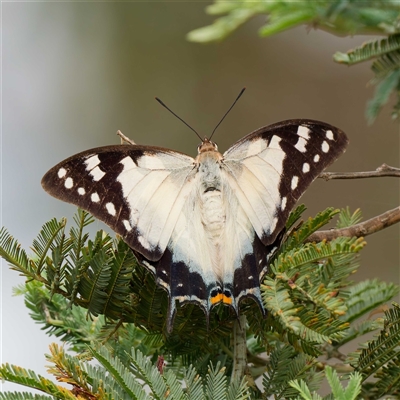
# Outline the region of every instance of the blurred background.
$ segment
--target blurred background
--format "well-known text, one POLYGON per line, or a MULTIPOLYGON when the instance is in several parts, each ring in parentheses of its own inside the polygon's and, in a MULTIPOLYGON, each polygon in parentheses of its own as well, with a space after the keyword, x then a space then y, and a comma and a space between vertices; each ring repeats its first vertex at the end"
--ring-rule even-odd
MULTIPOLYGON (((350 145, 346 153, 331 167, 331 171, 371 171, 383 163, 399 166, 399 145, 398 124, 390 120, 390 105, 385 108, 372 126, 367 126, 364 114, 366 103, 374 90, 366 85, 372 75, 367 64, 350 68, 336 64, 331 59, 336 50, 344 51, 363 42, 368 37, 339 38, 324 32, 301 27, 264 40, 257 36, 257 30, 264 18, 252 20, 224 42, 208 45, 192 44, 185 39, 187 32, 213 22, 203 11, 208 2, 84 3, 2 3, 2 169, 1 222, 27 249, 45 221, 53 218, 72 217, 75 207, 53 199, 42 190, 39 180, 48 169, 70 155, 90 148, 119 142, 115 132, 119 129, 137 143, 167 147, 195 156, 199 139, 153 99, 158 96, 203 136, 208 136, 244 85, 248 89, 214 136, 222 153, 237 140, 259 127, 285 119, 306 118, 321 120, 341 128, 350 137, 350 145)), ((12 288, 24 281, 2 261, 1 278, 1 361, 23 366, 45 375, 45 354, 51 341, 29 317, 21 297, 12 297, 12 288)), ((399 183, 395 177, 365 180, 316 181, 301 200, 308 207, 305 216, 312 215, 328 206, 361 208, 365 220, 399 205, 399 183)), ((399 226, 394 226, 367 238, 368 245, 361 255, 361 266, 354 279, 377 278, 399 283, 399 226)), ((3 390, 14 390, 13 384, 5 383, 3 390)), ((104 228, 97 221, 92 229, 104 228)))

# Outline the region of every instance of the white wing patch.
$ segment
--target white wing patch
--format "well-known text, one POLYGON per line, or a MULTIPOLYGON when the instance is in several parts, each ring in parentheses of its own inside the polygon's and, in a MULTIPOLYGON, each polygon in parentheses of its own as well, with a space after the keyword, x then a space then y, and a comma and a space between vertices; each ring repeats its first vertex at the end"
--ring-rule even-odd
POLYGON ((97 192, 95 192, 91 194, 91 201, 95 203, 98 203, 100 200, 100 198, 97 192))
POLYGON ((326 135, 326 136, 329 140, 333 140, 334 139, 334 135, 332 131, 333 130, 327 130, 326 135))
POLYGON ((224 164, 228 173, 228 179, 231 186, 240 203, 243 207, 257 234, 260 238, 271 233, 276 225, 275 218, 277 209, 282 202, 278 188, 280 183, 283 170, 283 163, 285 156, 280 144, 281 140, 277 135, 273 135, 268 145, 266 140, 260 139, 258 141, 264 143, 257 148, 264 148, 261 152, 245 159, 239 162, 230 158, 236 156, 236 150, 234 155, 228 153, 224 154, 225 159, 224 164))
POLYGON ((307 126, 301 125, 298 127, 297 134, 297 135, 303 138, 308 140, 310 137, 310 130, 307 126))
POLYGON ((59 169, 57 174, 60 179, 66 176, 67 172, 65 168, 61 168, 59 169))
POLYGON ((294 190, 296 189, 298 184, 299 180, 298 176, 293 176, 292 180, 291 181, 291 189, 294 190))
POLYGON ((102 179, 104 177, 105 173, 105 172, 101 170, 99 166, 100 162, 98 155, 93 155, 85 160, 86 168, 86 169, 92 177, 94 181, 98 181, 102 179))
POLYGON ((306 148, 307 140, 304 138, 299 136, 298 141, 295 146, 296 149, 303 153, 306 152, 306 148))
POLYGON ((114 204, 112 202, 108 202, 107 204, 106 202, 106 208, 109 214, 113 216, 117 215, 116 214, 116 210, 114 204))
MULTIPOLYGON (((129 155, 120 161, 124 168, 116 180, 121 183, 123 196, 130 210, 130 216, 129 227, 135 227, 139 238, 139 242, 148 252, 158 248, 160 252, 164 252, 167 246, 179 215, 191 186, 187 184, 187 177, 193 167, 186 162, 184 168, 174 170, 160 169, 162 165, 171 164, 170 156, 160 157, 156 157, 152 155, 144 155, 138 159, 137 165, 129 155)), ((124 223, 125 228, 128 225, 124 223)))
POLYGON ((146 155, 146 154, 141 157, 140 158, 138 162, 138 167, 145 169, 149 169, 153 170, 157 169, 158 170, 165 169, 165 167, 161 157, 156 156, 152 155, 146 155))
POLYGON ((70 177, 69 177, 66 179, 64 184, 67 189, 71 189, 72 188, 74 183, 73 184, 73 179, 70 177))

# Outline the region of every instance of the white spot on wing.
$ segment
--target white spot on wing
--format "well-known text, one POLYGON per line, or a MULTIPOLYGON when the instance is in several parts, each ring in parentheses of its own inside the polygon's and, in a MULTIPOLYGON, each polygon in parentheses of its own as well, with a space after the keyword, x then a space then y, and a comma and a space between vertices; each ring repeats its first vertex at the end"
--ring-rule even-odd
POLYGON ((180 283, 176 286, 179 287, 183 287, 183 285, 184 284, 180 283))
POLYGON ((318 162, 320 159, 320 157, 317 153, 314 157, 314 162, 318 162))
POLYGON ((253 276, 249 276, 248 279, 249 280, 253 279, 253 276))
POLYGON ((334 139, 334 136, 332 131, 330 130, 329 129, 326 133, 326 135, 327 139, 332 140, 334 139))
POLYGON ((308 163, 304 163, 302 169, 303 173, 306 173, 310 171, 310 165, 308 163))
POLYGON ((123 224, 125 228, 127 231, 131 231, 132 229, 132 228, 128 220, 123 220, 123 224))
POLYGON ((93 178, 94 181, 98 181, 104 177, 105 173, 99 168, 101 167, 96 166, 96 167, 92 169, 89 173, 93 178))
POLYGON ((310 135, 309 134, 310 131, 308 127, 300 125, 298 128, 297 134, 301 137, 307 139, 309 139, 310 135))
POLYGON ((91 198, 92 202, 95 202, 96 203, 100 201, 100 197, 99 197, 98 193, 95 192, 91 194, 91 198))
POLYGON ((79 187, 77 190, 79 195, 84 195, 86 192, 84 188, 83 187, 79 187))
POLYGON ((106 208, 109 214, 113 216, 117 215, 116 214, 116 210, 114 204, 112 202, 108 202, 106 205, 106 208))
POLYGON ((287 197, 283 197, 281 203, 281 210, 283 211, 286 207, 287 201, 287 197))
POLYGON ((87 171, 89 171, 91 170, 99 164, 100 164, 100 159, 99 161, 98 155, 95 155, 91 156, 85 160, 86 168, 87 171))
POLYGON ((296 186, 297 188, 299 178, 297 176, 293 176, 291 183, 291 188, 292 190, 296 189, 296 186))
POLYGON ((307 140, 305 138, 301 137, 299 137, 298 141, 295 146, 296 149, 303 153, 306 152, 306 148, 307 140))
POLYGON ((323 141, 322 146, 322 151, 326 153, 328 152, 330 147, 329 144, 325 141, 323 141))
POLYGON ((102 178, 105 174, 100 168, 98 165, 100 164, 100 160, 98 156, 99 155, 94 155, 92 156, 91 156, 85 160, 86 169, 93 178, 93 180, 98 181, 102 178))
POLYGON ((67 172, 65 168, 60 168, 58 172, 58 176, 59 178, 63 178, 66 174, 67 172))
POLYGON ((69 177, 66 179, 64 184, 67 189, 71 189, 73 186, 73 179, 70 177, 69 177))

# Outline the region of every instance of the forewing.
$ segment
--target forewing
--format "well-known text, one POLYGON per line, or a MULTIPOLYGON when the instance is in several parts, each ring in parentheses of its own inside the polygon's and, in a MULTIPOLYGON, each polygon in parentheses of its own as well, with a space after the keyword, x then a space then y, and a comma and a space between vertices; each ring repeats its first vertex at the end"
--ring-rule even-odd
POLYGON ((271 245, 283 228, 290 212, 297 201, 311 183, 321 172, 344 152, 348 142, 346 135, 339 129, 322 122, 310 120, 288 120, 265 127, 259 129, 235 143, 224 155, 224 168, 227 173, 227 178, 236 196, 243 207, 257 234, 264 245, 271 245))
POLYGON ((156 260, 160 259, 168 244, 187 196, 193 188, 189 176, 194 167, 194 160, 189 156, 166 149, 146 146, 117 145, 97 148, 80 153, 61 162, 46 173, 42 180, 42 187, 54 197, 73 204, 86 210, 108 225, 123 238, 126 243, 149 260, 156 260))

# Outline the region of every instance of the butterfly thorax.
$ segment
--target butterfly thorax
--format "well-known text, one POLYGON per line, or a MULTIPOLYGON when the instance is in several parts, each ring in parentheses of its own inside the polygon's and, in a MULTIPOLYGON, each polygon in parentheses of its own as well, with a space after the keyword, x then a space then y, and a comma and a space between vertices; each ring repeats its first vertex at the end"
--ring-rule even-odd
POLYGON ((218 147, 216 143, 214 142, 213 142, 206 137, 205 137, 201 144, 198 147, 198 154, 200 155, 201 153, 210 152, 214 152, 218 153, 221 157, 222 159, 222 155, 218 152, 218 147))

